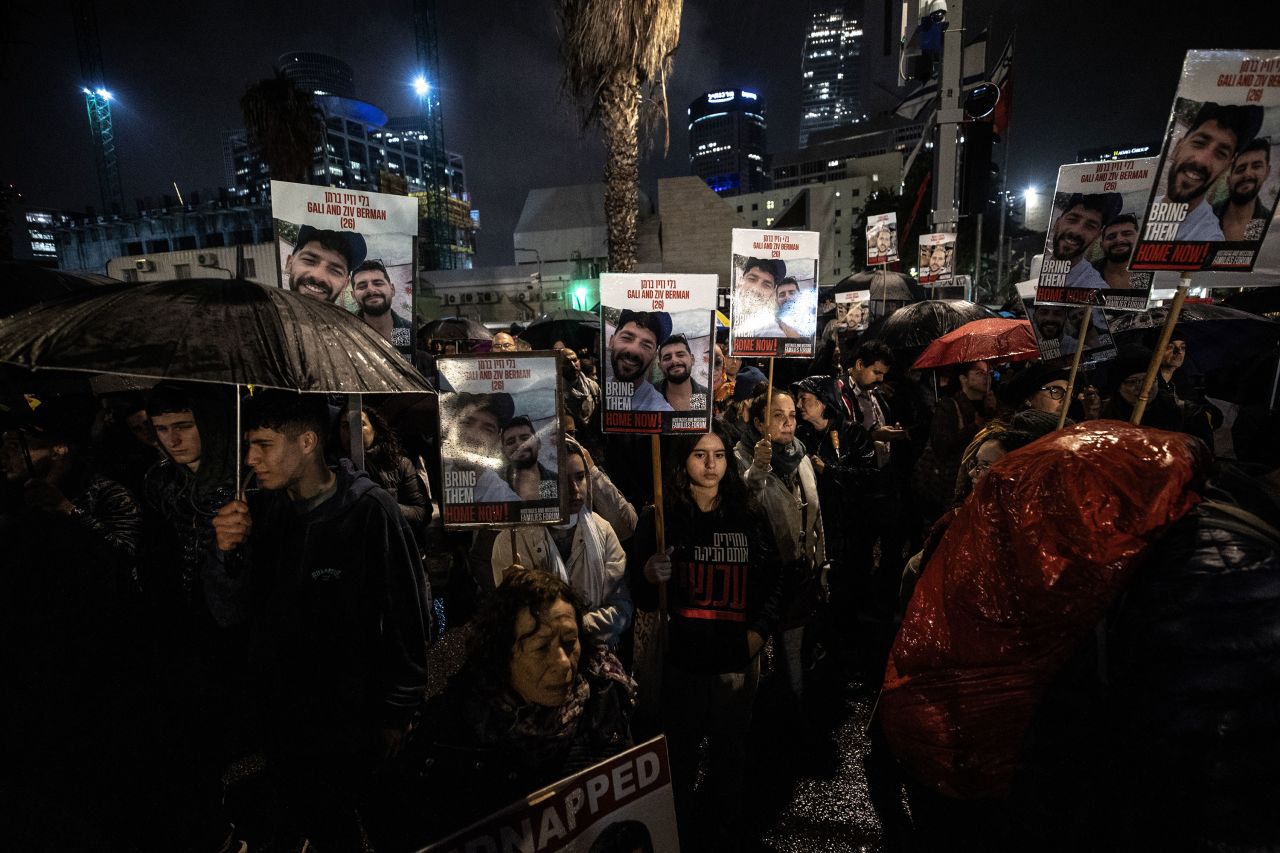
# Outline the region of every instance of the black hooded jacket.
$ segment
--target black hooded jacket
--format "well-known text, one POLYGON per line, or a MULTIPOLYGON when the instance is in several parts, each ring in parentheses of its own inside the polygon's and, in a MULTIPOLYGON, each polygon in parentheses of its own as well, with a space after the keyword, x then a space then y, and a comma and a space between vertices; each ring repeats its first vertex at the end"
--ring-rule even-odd
POLYGON ((142 562, 142 588, 147 599, 159 613, 183 621, 192 618, 205 628, 229 628, 243 623, 247 615, 245 580, 236 557, 218 553, 211 520, 220 508, 234 498, 234 420, 235 402, 233 392, 216 386, 188 392, 201 444, 200 464, 196 473, 166 457, 146 472, 145 484, 147 540, 142 562))
POLYGON ((796 432, 808 452, 822 460, 824 466, 817 473, 819 499, 822 511, 828 557, 835 561, 847 552, 846 539, 857 528, 850 523, 850 515, 871 503, 880 487, 881 472, 877 465, 874 442, 866 428, 849 416, 839 382, 834 376, 811 376, 792 384, 792 393, 809 392, 826 406, 829 419, 828 430, 821 432, 804 421, 796 432))
POLYGON ((251 669, 261 685, 270 723, 303 748, 319 740, 340 748, 360 749, 359 741, 372 727, 402 727, 424 698, 426 683, 426 654, 431 610, 429 587, 408 526, 394 498, 344 459, 336 470, 336 492, 315 507, 291 501, 284 490, 251 495, 250 508, 253 524, 249 555, 254 579, 256 605, 251 630, 251 669))

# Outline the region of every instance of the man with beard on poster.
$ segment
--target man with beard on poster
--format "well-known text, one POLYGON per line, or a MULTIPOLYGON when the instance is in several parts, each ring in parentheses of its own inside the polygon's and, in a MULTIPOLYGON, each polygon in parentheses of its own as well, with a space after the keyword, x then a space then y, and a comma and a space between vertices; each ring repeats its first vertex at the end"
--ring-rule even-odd
POLYGON ((788 337, 788 331, 777 322, 778 304, 777 291, 779 282, 783 281, 786 275, 786 265, 782 260, 747 257, 745 261, 732 295, 739 303, 735 310, 735 334, 740 337, 788 337))
POLYGON ((1036 305, 1033 311, 1033 318, 1039 339, 1043 341, 1051 341, 1059 339, 1063 333, 1067 316, 1068 309, 1062 306, 1044 305, 1036 305))
POLYGON ((1095 194, 1074 193, 1068 198, 1062 213, 1054 223, 1051 250, 1052 259, 1060 261, 1069 261, 1072 265, 1063 284, 1067 287, 1100 289, 1108 287, 1107 283, 1093 266, 1085 261, 1086 252, 1121 209, 1122 198, 1118 192, 1095 194))
POLYGON ((605 396, 610 399, 609 409, 628 411, 672 411, 672 407, 649 381, 648 377, 660 344, 671 334, 672 322, 669 313, 656 311, 646 312, 623 309, 620 314, 615 332, 610 336, 607 347, 610 371, 606 379, 605 396), (625 398, 629 401, 619 407, 617 398, 625 398))
POLYGON ((1162 203, 1186 204, 1186 213, 1179 225, 1175 239, 1179 241, 1223 241, 1224 234, 1214 210, 1205 202, 1208 191, 1231 166, 1238 152, 1244 151, 1260 129, 1263 118, 1262 106, 1221 105, 1206 101, 1193 118, 1187 131, 1169 153, 1166 192, 1162 203))
POLYGON ((501 447, 502 425, 512 419, 514 414, 514 400, 507 393, 479 394, 461 392, 449 401, 441 423, 449 425, 444 447, 446 480, 451 471, 475 471, 477 475, 470 501, 462 500, 453 502, 462 503, 516 502, 522 499, 496 472, 501 447))
POLYGON ((405 351, 411 347, 412 333, 412 322, 393 311, 394 290, 385 266, 377 260, 368 260, 359 265, 351 276, 352 294, 359 307, 357 314, 366 324, 378 332, 398 349, 405 351))
POLYGON ((1103 229, 1101 239, 1102 257, 1093 264, 1095 270, 1102 276, 1108 288, 1128 289, 1132 286, 1128 266, 1138 235, 1138 225, 1136 215, 1129 213, 1123 213, 1117 217, 1103 229))
POLYGON ((318 229, 308 224, 299 227, 297 242, 285 261, 284 272, 290 289, 310 298, 331 302, 335 302, 347 284, 349 272, 360 266, 367 256, 367 248, 363 235, 353 232, 318 229))
POLYGON ((1256 138, 1241 148, 1228 175, 1228 196, 1213 209, 1218 218, 1226 240, 1260 240, 1273 212, 1264 206, 1259 195, 1270 174, 1270 141, 1266 138, 1256 138))
POLYGON ((557 475, 539 462, 539 454, 543 446, 529 417, 519 415, 506 422, 501 431, 502 452, 507 464, 504 475, 506 481, 523 501, 534 501, 554 495, 542 493, 550 488, 542 483, 555 484, 557 475))
POLYGON ((695 408, 705 409, 708 389, 695 381, 692 376, 694 361, 687 338, 682 334, 673 334, 668 337, 659 348, 659 366, 664 376, 657 389, 675 411, 688 411, 695 408), (701 404, 694 403, 694 398, 701 396, 701 404))

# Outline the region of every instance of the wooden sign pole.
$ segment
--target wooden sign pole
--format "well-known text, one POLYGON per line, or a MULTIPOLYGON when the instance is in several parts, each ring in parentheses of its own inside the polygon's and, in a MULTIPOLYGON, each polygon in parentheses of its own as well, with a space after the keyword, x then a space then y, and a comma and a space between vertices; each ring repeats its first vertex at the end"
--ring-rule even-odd
POLYGON ((1156 347, 1152 355, 1143 383, 1142 390, 1134 407, 1131 424, 1140 425, 1147 404, 1151 398, 1151 392, 1166 349, 1170 341, 1190 285, 1191 272, 1183 272, 1171 306, 1156 347))

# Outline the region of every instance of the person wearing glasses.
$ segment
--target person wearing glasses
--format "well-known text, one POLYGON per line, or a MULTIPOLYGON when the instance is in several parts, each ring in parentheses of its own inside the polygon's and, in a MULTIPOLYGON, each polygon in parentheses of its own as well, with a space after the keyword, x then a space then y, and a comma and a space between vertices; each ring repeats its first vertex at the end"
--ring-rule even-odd
POLYGON ((1056 416, 1067 402, 1069 370, 1050 368, 1038 362, 1026 367, 1002 387, 1001 397, 1006 406, 1013 411, 1033 409, 1056 416))
MULTIPOLYGON (((1108 377, 1111 394, 1102 407, 1101 418, 1129 421, 1139 398, 1147 369, 1152 357, 1152 349, 1139 344, 1127 344, 1119 348, 1117 359, 1108 365, 1108 377)), ((1162 387, 1157 376, 1157 383, 1153 386, 1141 425, 1173 431, 1183 431, 1183 421, 1176 397, 1162 387)))

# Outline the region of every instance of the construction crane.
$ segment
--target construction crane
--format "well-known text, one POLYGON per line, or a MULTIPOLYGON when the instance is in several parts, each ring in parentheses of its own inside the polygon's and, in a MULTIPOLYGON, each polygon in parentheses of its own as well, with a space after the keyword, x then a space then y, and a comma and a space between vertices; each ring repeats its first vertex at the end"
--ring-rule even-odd
POLYGON ((424 254, 420 264, 426 269, 451 269, 455 266, 448 206, 449 190, 448 162, 444 143, 443 120, 440 99, 438 36, 435 0, 414 0, 414 27, 419 75, 415 82, 415 90, 419 97, 427 140, 425 159, 428 169, 426 202, 427 214, 424 223, 424 254))
POLYGON ((111 108, 112 95, 105 82, 95 5, 93 0, 76 0, 73 9, 82 80, 82 90, 85 100, 94 151, 103 212, 107 214, 119 214, 123 212, 124 205, 111 108))

